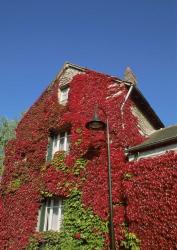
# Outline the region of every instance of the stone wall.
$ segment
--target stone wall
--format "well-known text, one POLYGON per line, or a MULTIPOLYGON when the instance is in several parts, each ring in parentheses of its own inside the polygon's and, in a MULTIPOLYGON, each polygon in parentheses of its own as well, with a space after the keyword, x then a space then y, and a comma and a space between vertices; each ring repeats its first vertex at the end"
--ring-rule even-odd
POLYGON ((154 132, 155 130, 155 129, 148 119, 147 118, 138 107, 134 105, 132 108, 132 111, 133 115, 137 117, 138 119, 138 121, 139 125, 138 123, 139 130, 142 135, 147 136, 154 132))

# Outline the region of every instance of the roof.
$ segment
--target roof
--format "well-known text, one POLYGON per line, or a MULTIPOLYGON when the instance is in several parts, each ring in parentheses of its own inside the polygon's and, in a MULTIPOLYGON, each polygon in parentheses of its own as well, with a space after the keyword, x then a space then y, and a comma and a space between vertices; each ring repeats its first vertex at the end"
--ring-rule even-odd
MULTIPOLYGON (((133 89, 133 90, 130 97, 136 104, 140 109, 143 114, 150 120, 156 130, 157 129, 164 127, 164 125, 160 119, 150 105, 139 89, 135 86, 133 89)), ((78 65, 67 62, 66 62, 58 73, 55 78, 48 86, 43 92, 41 95, 35 102, 32 106, 36 104, 43 96, 46 91, 51 88, 52 85, 62 77, 67 69, 72 69, 77 71, 84 72, 88 70, 91 70, 105 75, 109 77, 112 77, 113 81, 118 84, 124 83, 127 87, 128 89, 132 84, 133 83, 123 80, 122 80, 116 76, 113 76, 84 67, 82 67, 78 65)))
POLYGON ((129 153, 133 153, 146 150, 150 148, 154 148, 159 147, 159 146, 173 143, 177 142, 177 125, 174 125, 169 127, 161 129, 160 129, 151 134, 147 140, 146 140, 142 143, 136 146, 131 147, 126 150, 129 153))
MULTIPOLYGON (((56 78, 57 79, 61 76, 66 69, 71 68, 79 71, 82 72, 89 71, 87 70, 93 71, 98 73, 103 74, 107 76, 112 77, 115 81, 120 83, 120 82, 124 81, 122 80, 116 76, 112 76, 105 73, 99 71, 99 72, 95 70, 87 68, 88 67, 83 67, 69 62, 65 62, 62 68, 57 75, 56 78)), ((130 86, 131 84, 132 83, 126 82, 126 85, 130 86)))
POLYGON ((158 116, 149 103, 140 90, 136 87, 134 87, 132 93, 131 97, 132 99, 136 104, 144 115, 149 118, 149 119, 153 125, 155 129, 159 129, 164 128, 164 124, 163 123, 158 116))
MULTIPOLYGON (((164 125, 153 109, 149 103, 138 88, 136 85, 133 89, 131 96, 132 99, 137 105, 140 109, 141 111, 151 121, 155 129, 163 128, 164 126, 164 125)), ((81 72, 83 72, 90 69, 83 67, 82 67, 78 65, 67 62, 66 62, 56 77, 56 79, 60 78, 60 77, 64 72, 65 70, 69 68, 77 70, 81 72)), ((121 80, 120 78, 103 73, 101 73, 108 76, 113 78, 114 81, 118 83, 118 84, 123 83, 128 87, 132 85, 132 83, 124 80, 121 80)), ((98 71, 92 70, 96 72, 98 71)), ((98 72, 100 73, 102 72, 98 72)))

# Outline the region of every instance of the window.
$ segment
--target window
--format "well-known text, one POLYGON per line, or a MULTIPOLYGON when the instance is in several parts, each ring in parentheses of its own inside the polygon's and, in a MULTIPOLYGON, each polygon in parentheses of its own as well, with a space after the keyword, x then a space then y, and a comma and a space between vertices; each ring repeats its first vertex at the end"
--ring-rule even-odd
POLYGON ((67 86, 68 87, 61 88, 59 91, 59 103, 61 104, 65 104, 66 103, 68 99, 69 87, 67 86))
POLYGON ((63 131, 65 132, 62 132, 58 134, 54 134, 50 136, 49 141, 47 156, 47 161, 51 161, 49 160, 53 159, 54 155, 57 151, 65 151, 67 153, 69 151, 70 141, 70 133, 67 131, 63 131))
POLYGON ((61 198, 56 197, 54 198, 49 198, 44 201, 41 206, 39 212, 38 216, 38 220, 37 231, 47 231, 51 230, 55 231, 59 231, 62 229, 63 219, 63 199, 61 198))

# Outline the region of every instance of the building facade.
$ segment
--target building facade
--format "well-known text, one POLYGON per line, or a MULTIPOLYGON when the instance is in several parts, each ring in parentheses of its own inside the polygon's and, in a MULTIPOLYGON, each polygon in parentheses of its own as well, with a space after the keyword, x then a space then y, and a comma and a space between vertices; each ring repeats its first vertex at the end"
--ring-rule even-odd
POLYGON ((176 153, 177 133, 176 126, 165 130, 163 124, 136 86, 133 87, 131 82, 86 69, 67 62, 55 79, 26 113, 18 125, 16 132, 16 139, 10 141, 6 148, 5 168, 1 183, 0 243, 1 249, 14 250, 27 249, 41 249, 82 250, 110 249, 109 216, 108 167, 107 144, 105 131, 91 131, 86 128, 86 123, 91 120, 95 110, 102 121, 109 120, 110 130, 110 140, 112 188, 113 219, 116 249, 134 249, 152 250, 161 249, 168 250, 177 248, 177 202, 176 198, 177 188, 177 157, 176 153), (126 98, 132 85, 131 92, 127 101, 126 98))

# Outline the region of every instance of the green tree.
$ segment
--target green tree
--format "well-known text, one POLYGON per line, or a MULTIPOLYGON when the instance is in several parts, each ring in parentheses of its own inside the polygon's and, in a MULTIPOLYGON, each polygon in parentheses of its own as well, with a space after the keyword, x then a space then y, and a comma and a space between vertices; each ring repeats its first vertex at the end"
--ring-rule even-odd
POLYGON ((4 148, 8 141, 9 140, 15 137, 15 129, 17 125, 17 121, 15 120, 8 120, 8 119, 4 117, 0 117, 0 175, 2 174, 3 168, 4 152, 4 148))

